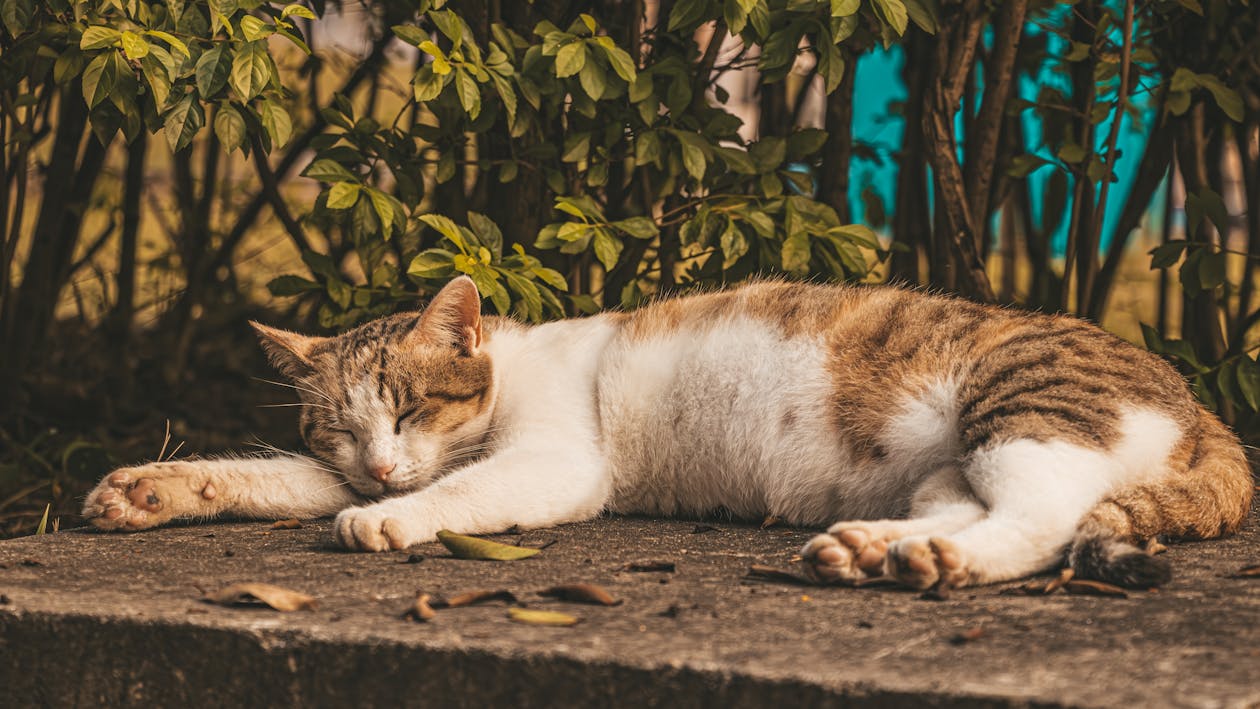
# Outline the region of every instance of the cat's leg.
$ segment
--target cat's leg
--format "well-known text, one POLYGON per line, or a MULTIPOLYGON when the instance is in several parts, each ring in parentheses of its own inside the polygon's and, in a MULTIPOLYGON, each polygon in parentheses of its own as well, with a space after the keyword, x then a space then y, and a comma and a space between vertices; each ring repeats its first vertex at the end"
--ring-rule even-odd
POLYGON ((1060 441, 1014 440, 972 454, 964 471, 972 490, 988 511, 983 518, 953 533, 930 532, 905 537, 890 544, 887 556, 888 572, 909 587, 928 588, 939 583, 953 587, 991 583, 1024 577, 1053 567, 1062 560, 1063 550, 1072 541, 1080 520, 1125 474, 1120 461, 1106 451, 1060 441))
POLYGON ((347 549, 365 551, 387 551, 433 540, 438 530, 447 529, 466 534, 499 532, 515 526, 525 529, 590 519, 605 507, 611 488, 601 456, 595 450, 581 451, 575 446, 567 450, 550 448, 508 448, 490 457, 453 472, 418 492, 343 511, 337 517, 335 527, 337 541, 347 549))
POLYGON ((295 455, 232 459, 166 461, 120 469, 108 474, 86 498, 82 515, 98 528, 109 530, 140 530, 160 525, 176 519, 227 516, 250 518, 316 517, 329 515, 361 501, 343 479, 313 459, 295 455))
POLYGON ((885 575, 885 564, 888 547, 893 542, 904 537, 920 535, 940 535, 958 531, 983 517, 986 511, 972 493, 960 469, 952 464, 936 471, 924 479, 912 496, 909 516, 905 519, 862 520, 840 522, 833 525, 826 532, 811 539, 802 550, 801 556, 807 572, 820 582, 845 584, 885 575))

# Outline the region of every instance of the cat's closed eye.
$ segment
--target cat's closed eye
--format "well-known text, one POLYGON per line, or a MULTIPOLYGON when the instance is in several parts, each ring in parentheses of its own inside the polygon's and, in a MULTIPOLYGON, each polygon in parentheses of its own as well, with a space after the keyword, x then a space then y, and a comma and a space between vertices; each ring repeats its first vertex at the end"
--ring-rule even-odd
POLYGON ((396 435, 400 434, 404 421, 415 415, 419 408, 413 407, 399 415, 396 421, 395 428, 395 433, 396 435))
POLYGON ((350 437, 352 441, 357 442, 357 436, 351 431, 347 429, 330 429, 331 432, 346 435, 350 437))

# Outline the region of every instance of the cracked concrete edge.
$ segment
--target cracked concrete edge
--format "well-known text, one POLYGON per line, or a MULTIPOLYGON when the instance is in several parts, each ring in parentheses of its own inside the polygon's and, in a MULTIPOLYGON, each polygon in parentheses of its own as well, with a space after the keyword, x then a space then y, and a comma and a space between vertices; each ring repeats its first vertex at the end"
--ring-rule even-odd
POLYGON ((292 631, 251 630, 92 615, 55 614, 40 612, 0 612, 0 684, 7 699, 21 706, 330 706, 471 707, 494 706, 708 707, 779 706, 842 707, 1055 707, 1063 705, 949 690, 897 690, 860 683, 830 686, 789 677, 778 678, 689 666, 644 667, 605 661, 591 662, 540 647, 538 651, 498 653, 479 648, 417 646, 391 642, 345 643, 292 631))

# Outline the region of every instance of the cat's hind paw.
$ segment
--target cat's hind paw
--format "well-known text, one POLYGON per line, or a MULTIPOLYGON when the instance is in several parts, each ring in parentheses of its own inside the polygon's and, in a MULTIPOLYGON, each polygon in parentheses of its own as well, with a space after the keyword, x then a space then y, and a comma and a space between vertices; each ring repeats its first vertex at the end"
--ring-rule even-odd
POLYGON ((942 537, 919 537, 904 538, 893 543, 888 549, 888 567, 890 575, 903 585, 920 590, 925 590, 939 585, 951 588, 965 586, 969 576, 964 553, 949 539, 942 537))
POLYGON ((346 550, 355 551, 380 552, 403 549, 422 540, 416 539, 402 519, 370 506, 344 510, 337 515, 334 525, 334 531, 337 543, 346 550))

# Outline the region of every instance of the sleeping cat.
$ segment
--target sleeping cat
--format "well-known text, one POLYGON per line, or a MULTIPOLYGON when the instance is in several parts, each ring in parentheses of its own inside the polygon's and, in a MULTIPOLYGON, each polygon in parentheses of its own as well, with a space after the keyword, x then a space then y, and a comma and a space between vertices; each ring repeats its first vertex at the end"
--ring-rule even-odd
POLYGON ((1164 361, 1077 319, 1009 310, 892 288, 766 282, 656 303, 638 310, 530 326, 482 314, 474 282, 463 276, 447 285, 422 313, 395 314, 334 337, 308 337, 255 324, 267 353, 301 397, 300 433, 313 454, 152 463, 113 472, 88 496, 83 514, 101 529, 139 530, 179 518, 335 516, 335 539, 348 550, 383 551, 431 541, 440 528, 476 535, 590 519, 602 512, 697 515, 720 508, 752 520, 772 515, 795 525, 834 525, 808 543, 801 554, 807 570, 822 583, 852 583, 885 575, 913 588, 986 584, 1034 574, 1068 561, 1078 575, 1139 587, 1167 581, 1168 565, 1135 546, 1157 535, 1186 539, 1212 538, 1238 529, 1249 508, 1253 481, 1239 443, 1224 425, 1195 401, 1182 378, 1164 361))

